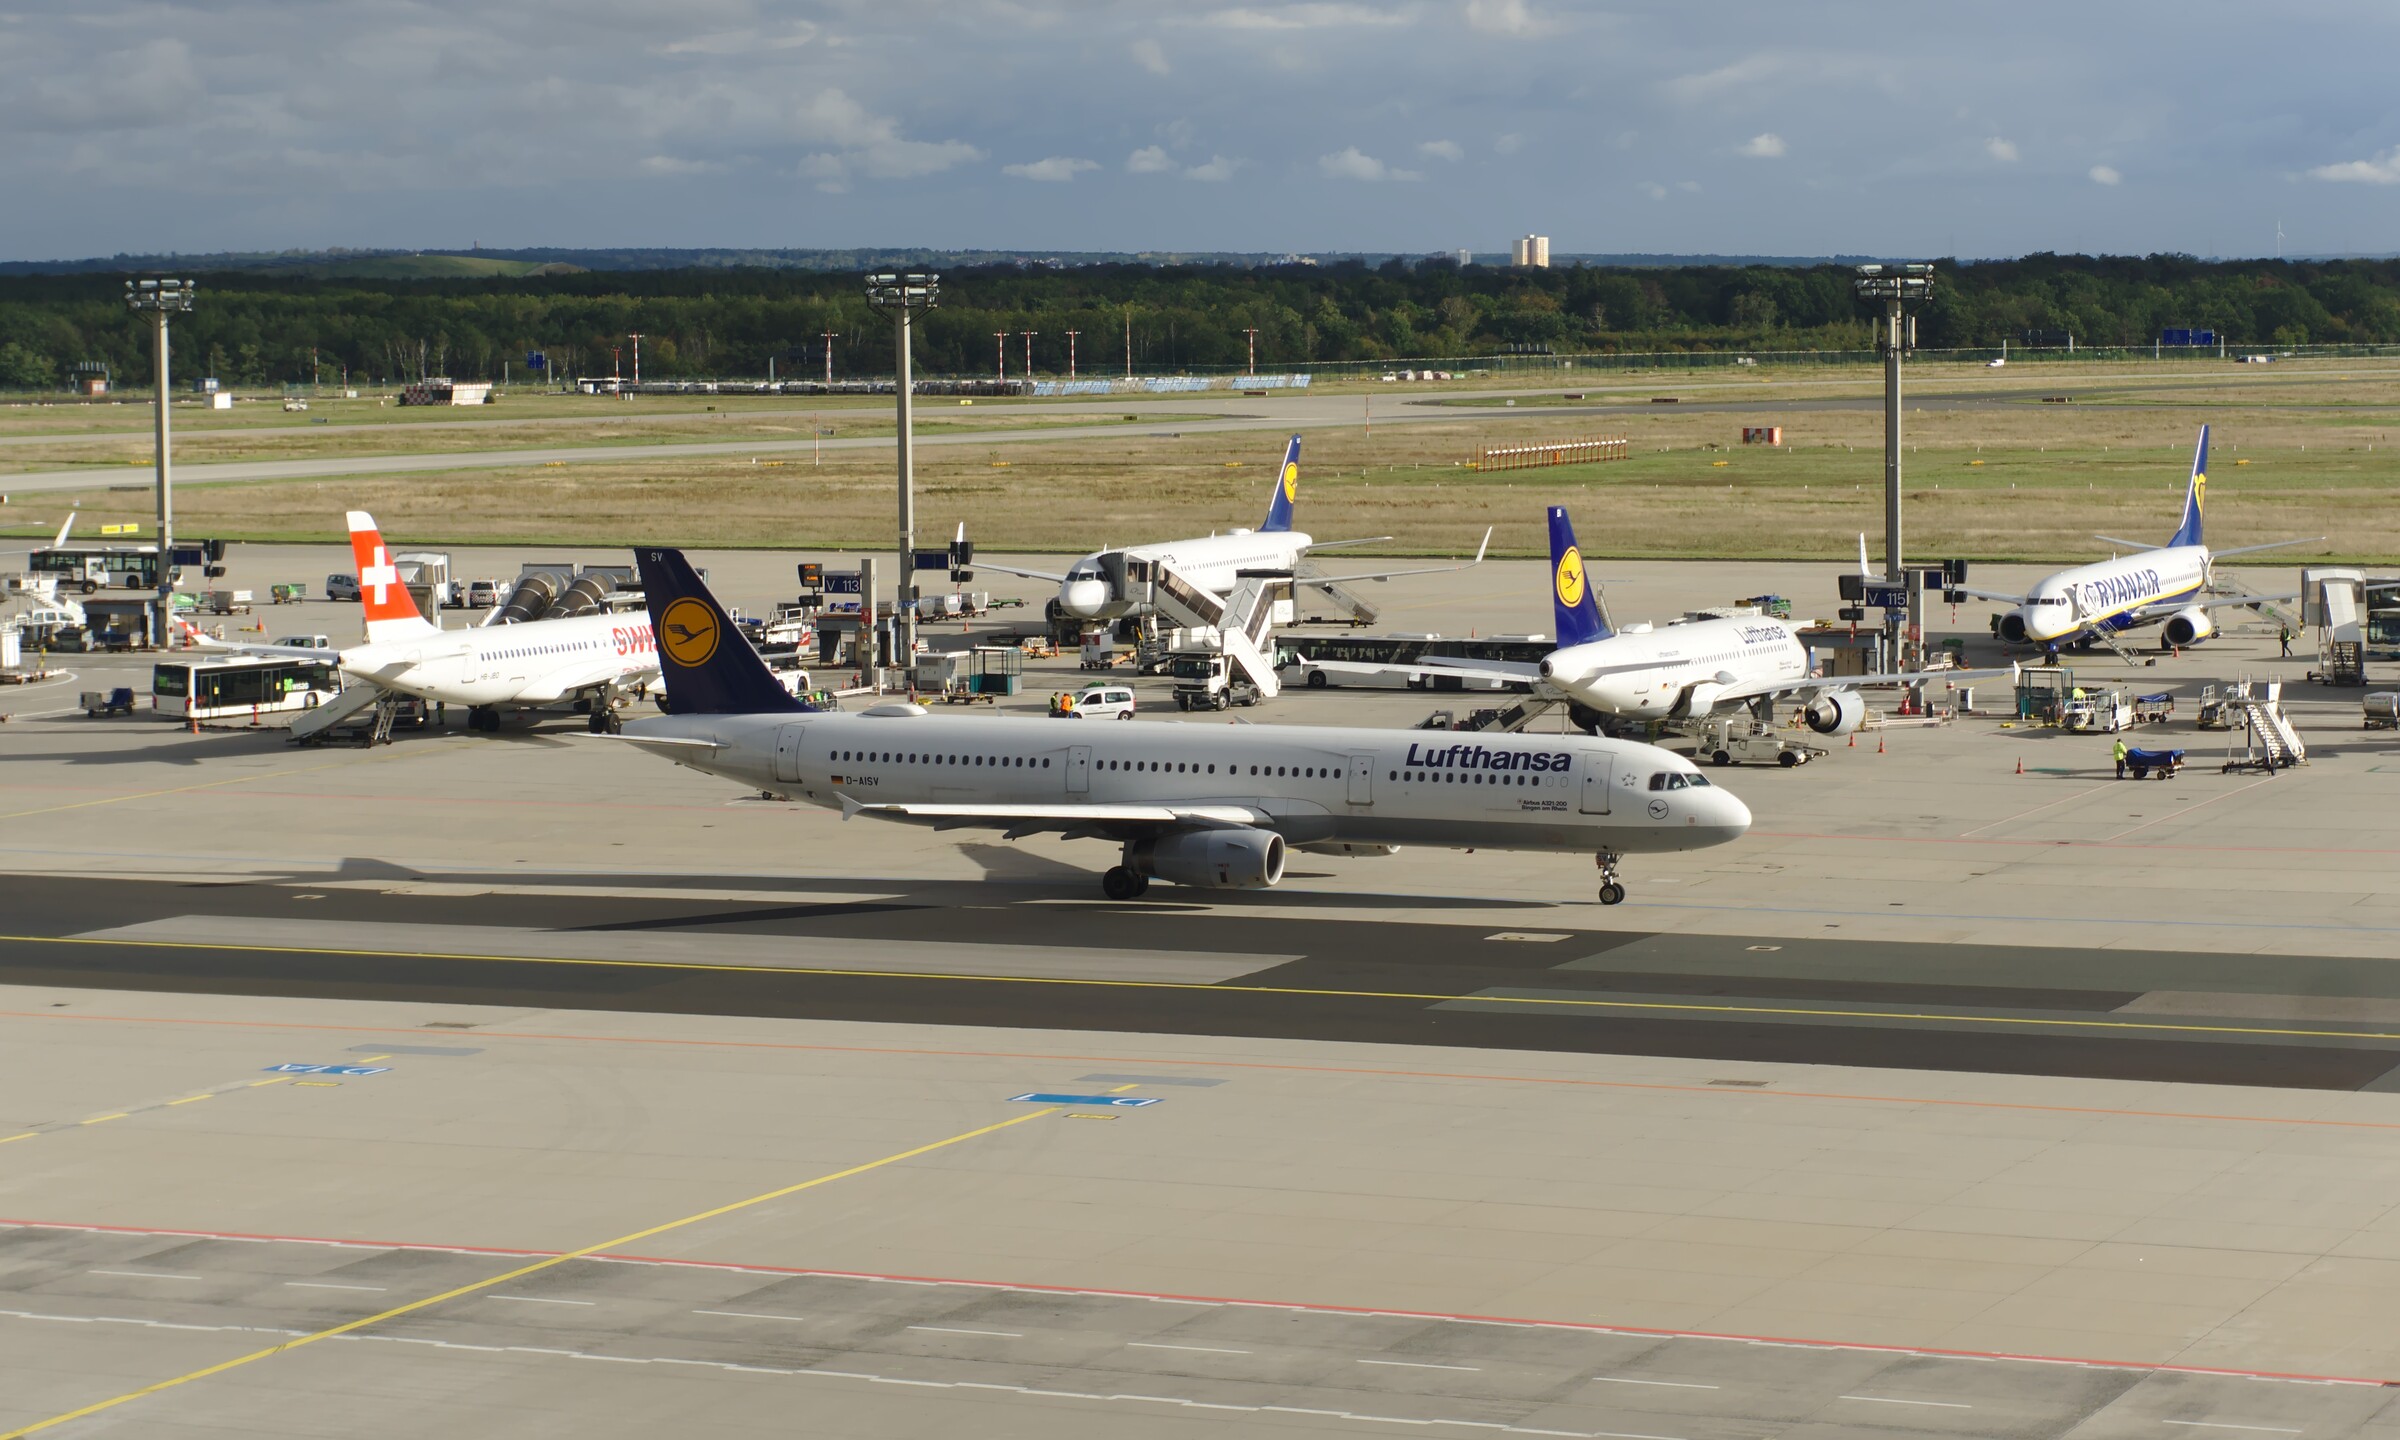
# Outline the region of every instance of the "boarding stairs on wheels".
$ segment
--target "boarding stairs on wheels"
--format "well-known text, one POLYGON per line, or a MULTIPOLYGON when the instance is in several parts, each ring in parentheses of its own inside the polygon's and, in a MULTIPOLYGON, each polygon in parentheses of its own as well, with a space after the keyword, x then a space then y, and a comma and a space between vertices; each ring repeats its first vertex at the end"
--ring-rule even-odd
POLYGON ((2299 631, 2300 625, 2275 602, 2258 596, 2258 592, 2232 570, 2211 566, 2207 589, 2213 594, 2222 597, 2258 597, 2247 607, 2262 616, 2273 619, 2280 627, 2299 631))
POLYGON ((1129 566, 1129 578, 1148 589, 1152 607, 1182 628, 1215 630, 1225 654, 1258 688, 1262 698, 1272 698, 1280 693, 1280 678, 1270 655, 1275 602, 1290 596, 1294 578, 1286 571, 1241 571, 1229 596, 1218 597, 1163 562, 1148 561, 1129 566))
MULTIPOLYGON (((389 693, 372 684, 357 684, 345 688, 330 700, 296 716, 289 728, 288 737, 293 742, 318 743, 335 728, 387 697, 389 693)), ((380 714, 377 718, 378 729, 387 740, 391 721, 380 714)))
POLYGON ((1349 614, 1355 624, 1361 626, 1372 625, 1380 616, 1380 608, 1340 584, 1312 580, 1315 567, 1305 562, 1293 572, 1295 589, 1315 592, 1324 595, 1329 602, 1349 614))
POLYGON ((2264 695, 2253 695, 2246 684, 2225 702, 2228 709, 2241 718, 2242 750, 2238 756, 2230 754, 2223 769, 2260 768, 2271 772, 2307 763, 2307 749, 2279 704, 2282 681, 2269 681, 2263 687, 2264 695))

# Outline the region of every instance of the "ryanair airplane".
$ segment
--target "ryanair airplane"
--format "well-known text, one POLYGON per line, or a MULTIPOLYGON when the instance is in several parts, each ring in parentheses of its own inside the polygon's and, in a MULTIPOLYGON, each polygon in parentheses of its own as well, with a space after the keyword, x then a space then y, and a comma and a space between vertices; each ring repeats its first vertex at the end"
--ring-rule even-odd
POLYGON ((1602 904, 1624 900, 1618 865, 1624 855, 1701 849, 1737 840, 1751 824, 1749 809, 1679 756, 1645 744, 1572 735, 1502 735, 1456 744, 1430 731, 1163 723, 1092 728, 1033 718, 934 716, 918 705, 890 701, 857 713, 818 711, 785 692, 676 549, 636 551, 673 714, 628 721, 616 737, 691 768, 854 817, 949 829, 995 830, 1010 839, 1045 833, 1117 844, 1121 859, 1103 875, 1103 893, 1119 901, 1141 895, 1152 879, 1213 890, 1275 886, 1291 852, 1386 855, 1403 845, 1592 853, 1598 863, 1602 904))
POLYGON ((2209 612, 2215 608, 2297 599, 2296 594, 2204 598, 2215 558, 2318 542, 2324 538, 2290 540, 2212 553, 2205 543, 2203 529, 2209 429, 2200 430, 2179 528, 2163 547, 2106 536, 2094 537, 2140 553, 2056 572, 2023 596, 1968 589, 1964 593, 2013 606, 1999 617, 1997 632, 2005 642, 2041 645, 2053 660, 2061 643, 2088 643, 2136 626, 2162 622, 2161 649, 2173 649, 2198 644, 2217 632, 2209 612))

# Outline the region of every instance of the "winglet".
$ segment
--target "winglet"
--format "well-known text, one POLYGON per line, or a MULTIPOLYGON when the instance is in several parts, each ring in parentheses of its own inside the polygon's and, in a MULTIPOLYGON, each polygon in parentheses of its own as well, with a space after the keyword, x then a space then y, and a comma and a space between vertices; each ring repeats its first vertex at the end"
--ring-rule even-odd
POLYGON ((786 691, 693 570, 679 549, 640 549, 636 556, 656 644, 662 678, 672 714, 814 713, 814 708, 797 700, 786 691))
POLYGON ((421 614, 387 549, 373 516, 365 511, 348 511, 346 515, 359 585, 359 597, 365 616, 365 635, 368 643, 407 639, 434 633, 438 629, 421 614))
POLYGON ((2204 544, 2203 520, 2209 428, 2205 423, 2200 429, 2188 486, 2186 502, 2179 527, 2169 542, 2170 546, 2199 546, 2204 544))
POLYGON ((1292 530, 1298 483, 1301 436, 1295 433, 1289 440, 1276 480, 1276 486, 1266 517, 1259 527, 1260 532, 1277 533, 1292 530))
POLYGON ((1552 506, 1548 511, 1551 559, 1553 568, 1553 595, 1557 645, 1562 648, 1610 638, 1613 632, 1602 616, 1595 596, 1588 583, 1584 563, 1565 507, 1552 506))

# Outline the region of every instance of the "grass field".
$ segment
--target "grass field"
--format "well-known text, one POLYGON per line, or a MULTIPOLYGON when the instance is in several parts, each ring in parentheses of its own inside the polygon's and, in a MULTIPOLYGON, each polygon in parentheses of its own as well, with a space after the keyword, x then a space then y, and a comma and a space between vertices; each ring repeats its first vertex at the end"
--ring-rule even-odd
MULTIPOLYGON (((2315 557, 2372 563, 2400 558, 2400 370, 2305 372, 2295 368, 2228 386, 2222 374, 2079 397, 2074 404, 2019 403, 1908 416, 1909 551, 1914 555, 2050 562, 2095 558, 2095 532, 2162 541, 2175 523, 2196 428, 2213 424, 2209 539, 2220 548, 2314 534, 2333 538, 2261 558, 2281 568, 2315 557)), ((1754 413, 1642 412, 1618 420, 1501 418, 1464 407, 1456 420, 1321 430, 1308 436, 1300 510, 1303 527, 1326 538, 1391 535, 1386 552, 1459 554, 1495 525, 1495 552, 1539 553, 1544 505, 1567 503, 1592 556, 1850 559, 1862 530, 1879 553, 1882 522, 1881 416, 1873 411, 1782 411, 1764 394, 1754 413), (1479 474, 1465 466, 1480 443, 1570 438, 1612 430, 1630 438, 1633 458, 1617 463, 1479 474), (1785 448, 1739 447, 1742 424, 1784 424, 1785 448)), ((775 464, 679 457, 384 478, 193 487, 177 495, 184 532, 257 540, 337 538, 342 510, 364 506, 409 544, 504 542, 858 548, 889 543, 894 505, 889 452, 832 452, 818 468, 802 454, 775 464)), ((961 520, 985 548, 1056 551, 1255 525, 1272 478, 1273 444, 1265 431, 1165 436, 1131 432, 1088 440, 932 447, 918 452, 919 534, 941 539, 961 520)), ((100 490, 21 503, 23 535, 77 500, 92 521, 146 519, 148 492, 100 490)))

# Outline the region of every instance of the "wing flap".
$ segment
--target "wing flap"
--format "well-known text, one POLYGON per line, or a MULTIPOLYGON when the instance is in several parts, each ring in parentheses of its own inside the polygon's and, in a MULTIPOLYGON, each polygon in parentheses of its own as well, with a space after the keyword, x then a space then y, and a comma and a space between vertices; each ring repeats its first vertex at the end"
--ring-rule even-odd
POLYGON ((1219 828, 1256 826, 1269 820, 1265 812, 1243 805, 1027 804, 994 803, 867 802, 845 793, 840 796, 845 820, 857 816, 927 825, 937 828, 1003 828, 1015 834, 1097 827, 1219 828))

